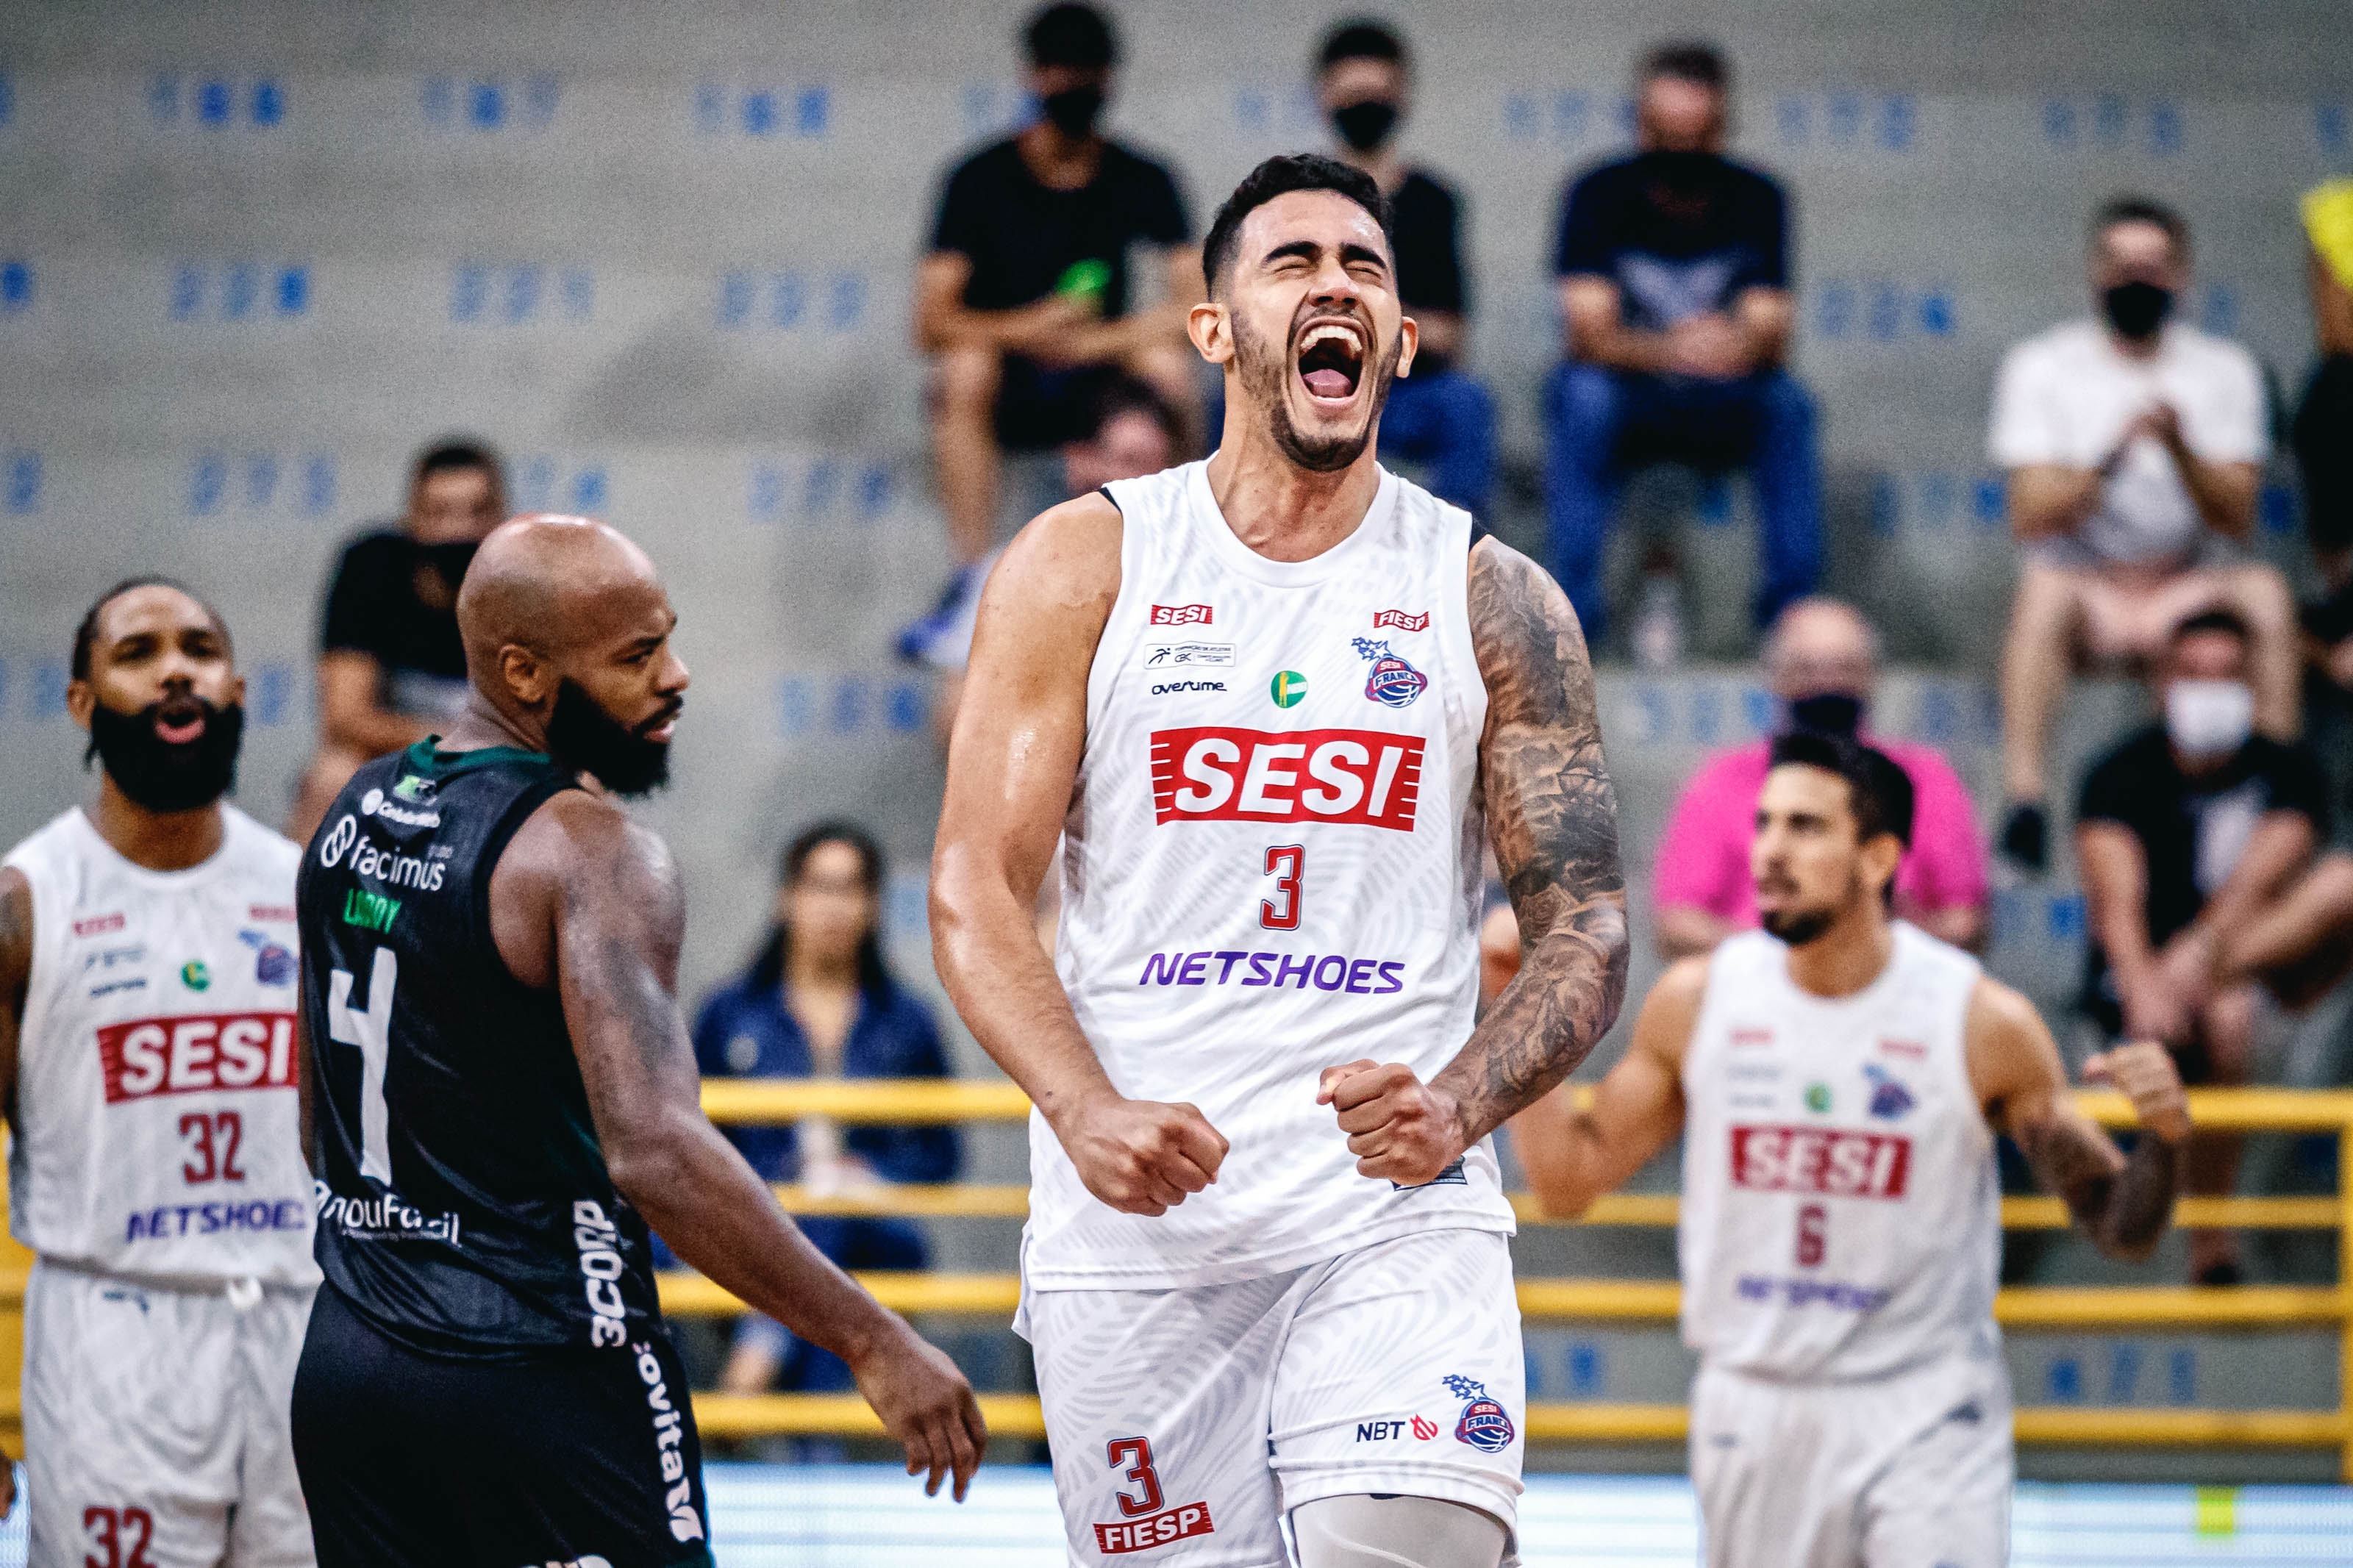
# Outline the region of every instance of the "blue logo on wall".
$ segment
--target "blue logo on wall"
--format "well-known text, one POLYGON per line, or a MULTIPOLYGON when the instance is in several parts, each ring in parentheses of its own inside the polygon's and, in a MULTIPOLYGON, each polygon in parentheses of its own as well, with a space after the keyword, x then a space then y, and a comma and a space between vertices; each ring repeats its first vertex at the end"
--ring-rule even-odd
POLYGON ((174 75, 164 74, 151 79, 146 94, 150 118, 160 126, 189 125, 200 131, 220 131, 239 124, 265 131, 284 123, 288 109, 285 90, 280 82, 268 77, 243 82, 224 78, 202 78, 185 82, 174 75))
POLYGON ((593 317, 594 275, 586 268, 575 266, 553 268, 535 263, 491 264, 466 260, 452 268, 449 318, 454 324, 514 326, 557 319, 569 323, 586 322, 593 317))
POLYGON ((325 517, 332 510, 337 491, 333 459, 324 455, 283 455, 266 451, 233 455, 218 452, 199 453, 190 467, 187 512, 201 517, 219 515, 233 510, 248 516, 291 514, 307 518, 325 517))
POLYGON ((517 129, 533 131, 545 130, 551 123, 561 94, 558 77, 540 72, 516 79, 496 77, 460 81, 440 76, 425 79, 420 87, 419 107, 423 119, 432 127, 487 133, 517 129))
POLYGON ((1863 1072, 1873 1087, 1869 1102, 1869 1113, 1873 1117, 1889 1120, 1899 1120, 1915 1107, 1915 1100, 1907 1087, 1876 1064, 1866 1064, 1863 1072))
POLYGON ((1484 1384, 1466 1377, 1450 1373, 1441 1380, 1451 1394, 1465 1402, 1454 1433, 1458 1440, 1483 1452, 1497 1453, 1507 1447, 1516 1436, 1513 1422, 1498 1402, 1488 1396, 1484 1384))

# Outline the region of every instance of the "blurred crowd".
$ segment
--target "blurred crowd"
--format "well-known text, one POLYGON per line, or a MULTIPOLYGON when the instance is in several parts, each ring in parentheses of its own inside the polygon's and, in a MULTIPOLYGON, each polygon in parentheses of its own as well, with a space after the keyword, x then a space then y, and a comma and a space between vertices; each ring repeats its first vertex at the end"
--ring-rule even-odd
MULTIPOLYGON (((2274 423, 2257 362, 2242 346, 2180 320, 2194 237, 2178 211, 2138 195, 2102 197, 2087 217, 2086 311, 2012 346, 1991 389, 1987 453, 2004 474, 2020 574, 2000 671, 2001 799, 1978 803, 1947 757, 1874 727, 1882 639, 1858 610, 1822 595, 1823 497, 1814 401, 1788 366, 1796 258, 1788 195, 1771 173, 1725 155, 1733 67, 1704 43, 1655 47, 1635 68, 1634 146, 1563 184, 1552 260, 1561 325, 1560 361, 1544 387, 1543 547, 1593 642, 1659 667, 1679 658, 1672 557, 1650 556, 1636 625, 1615 644, 1602 560, 1626 478, 1662 462, 1749 478, 1761 552, 1753 616, 1776 729, 1862 733, 1906 769, 1917 791, 1917 831, 1894 894, 1904 918, 1963 948, 1989 942, 1997 852, 2018 879, 2046 873, 2056 820, 2071 821, 2089 936, 2079 1011, 2088 1037, 2163 1039, 2197 1083, 2243 1082, 2259 1019, 2307 1009, 2353 969, 2353 868, 2336 777, 2304 736, 2353 737, 2353 180, 2314 190, 2300 215, 2316 322, 2316 362, 2290 424, 2319 600, 2298 608, 2286 578, 2248 548, 2274 423), (2049 737, 2073 678, 2091 671, 2146 681, 2153 721, 2115 740, 2079 781, 2050 777, 2049 737)), ((1036 118, 946 172, 914 280, 914 337, 930 364, 928 426, 955 574, 934 612, 900 635, 899 654, 936 672, 938 743, 947 743, 979 593, 998 548, 1007 455, 1057 453, 1063 495, 1201 456, 1222 418, 1184 334, 1184 310, 1202 291, 1199 247, 1182 183, 1166 164, 1103 132, 1122 58, 1112 18, 1084 3, 1042 9, 1019 35, 1036 118)), ((507 510, 500 458, 480 442, 445 440, 416 458, 403 516, 350 542, 321 616, 318 752, 303 777, 288 830, 302 838, 358 763, 436 731, 465 689, 454 598, 474 546, 507 510)), ((881 959, 882 851, 859 824, 829 821, 799 834, 781 859, 772 922, 741 974, 703 1003, 694 1034, 711 1076, 915 1078, 947 1074, 936 1018, 881 959)), ((1469 349, 1474 295, 1457 190, 1406 152, 1415 79, 1409 42, 1383 21, 1339 23, 1306 56, 1335 155, 1373 174, 1395 208, 1398 286, 1422 347, 1383 416, 1382 450, 1449 500, 1485 516, 1497 493, 1496 405, 1469 349)), ((1662 956, 1697 954, 1757 921, 1746 849, 1769 740, 1709 756, 1684 784, 1657 848, 1650 900, 1662 956)), ((947 1129, 842 1128, 817 1120, 732 1133, 762 1174, 824 1194, 956 1179, 962 1151, 947 1129)), ((755 1317, 737 1331, 722 1379, 729 1390, 847 1388, 844 1367, 755 1317)), ((809 1218, 805 1228, 849 1268, 923 1268, 924 1235, 905 1220, 809 1218)), ((1517 930, 1497 897, 1483 930, 1491 995, 1517 967, 1517 930)), ((2242 1268, 2229 1234, 2195 1237, 2193 1277, 2224 1283, 2242 1268)), ((2189 1189, 2229 1191, 2236 1146, 2212 1138, 2198 1148, 2189 1189)))

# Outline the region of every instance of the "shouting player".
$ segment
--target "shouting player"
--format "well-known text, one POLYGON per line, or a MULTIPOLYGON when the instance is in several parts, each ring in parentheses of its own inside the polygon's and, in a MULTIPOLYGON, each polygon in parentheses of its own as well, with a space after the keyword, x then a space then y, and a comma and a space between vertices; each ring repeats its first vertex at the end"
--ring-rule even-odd
POLYGON ((343 792, 301 861, 302 1005, 317 1065, 322 1289, 294 1387, 293 1438, 325 1565, 607 1563, 618 1568, 709 1563, 707 1520, 689 1391, 661 1322, 649 1261, 649 1223, 682 1258, 796 1333, 838 1354, 934 1491, 950 1471, 960 1500, 986 1441, 976 1405, 955 1366, 817 1252, 700 1109, 696 1063, 673 996, 684 915, 677 870, 661 839, 632 823, 615 801, 660 785, 689 675, 669 643, 676 616, 647 556, 615 530, 584 518, 513 519, 487 538, 457 602, 472 691, 451 731, 363 766, 343 792))
POLYGON ((1537 567, 1376 460, 1377 423, 1392 378, 1410 370, 1417 330, 1399 310, 1386 202, 1369 177, 1323 157, 1263 163, 1221 208, 1205 247, 1209 299, 1190 311, 1193 342, 1224 374, 1227 421, 1213 458, 1106 488, 1041 514, 1011 544, 986 588, 934 867, 935 954, 961 1016, 1035 1103, 1020 1328, 1032 1343, 1072 1562, 1281 1564, 1291 1548, 1306 1568, 1491 1568, 1510 1554, 1520 1480, 1523 1359, 1507 1240, 1514 1226, 1488 1133, 1574 1068, 1615 1017, 1626 945, 1615 821, 1582 637, 1566 597, 1537 567), (1528 944, 1524 971, 1474 1030, 1482 847, 1491 831, 1528 944), (1027 914, 1060 831, 1063 915, 1054 963, 1029 939, 1027 914))
POLYGON ((1520 1115, 1514 1134, 1533 1188, 1551 1213, 1576 1214, 1630 1175, 1683 1131, 1681 1244, 1683 1338, 1703 1359, 1693 1395, 1690 1465, 1705 1526, 1707 1561, 1718 1568, 1996 1568, 2007 1560, 2013 1469, 2010 1392, 1993 1315, 2000 1225, 1993 1138, 2006 1131, 2105 1254, 2145 1257, 2168 1222, 2188 1116, 2181 1083, 2161 1046, 2129 1044, 2088 1061, 2084 1076, 2125 1090, 2143 1124, 2128 1159, 2075 1107, 2052 1037, 2029 1002, 1982 974, 1976 960, 1888 916, 1888 891, 1911 834, 1914 793, 1900 766, 1849 739, 1799 733, 1777 741, 1758 807, 1750 864, 1764 928, 1670 968, 1643 1005, 1630 1049, 1581 1113, 1563 1089, 1520 1115))
POLYGON ((38 1255, 26 1289, 23 1412, 33 1564, 310 1563, 311 1533, 286 1429, 288 1404, 315 1285, 309 1174, 302 1161, 295 1007, 295 846, 225 803, 240 750, 243 687, 224 624, 188 591, 160 579, 132 579, 107 592, 83 618, 73 645, 67 704, 102 767, 95 806, 69 810, 9 852, 0 868, 0 1098, 11 1108, 11 1229, 38 1255))

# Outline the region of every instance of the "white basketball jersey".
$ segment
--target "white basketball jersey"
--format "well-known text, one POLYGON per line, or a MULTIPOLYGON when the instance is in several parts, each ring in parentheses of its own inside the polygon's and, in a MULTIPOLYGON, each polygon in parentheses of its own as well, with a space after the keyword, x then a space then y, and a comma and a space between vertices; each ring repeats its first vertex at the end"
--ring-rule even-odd
POLYGON ((174 873, 142 868, 109 847, 79 809, 69 810, 10 851, 4 863, 26 875, 32 889, 35 949, 19 1047, 16 1136, 10 1152, 12 1234, 45 1257, 125 1276, 259 1279, 291 1285, 313 1284, 311 1181, 300 1145, 296 1005, 295 845, 225 805, 225 841, 204 865, 174 873))
POLYGON ((1889 966, 1861 993, 1832 1000, 1806 994, 1788 978, 1786 946, 1760 931, 1735 936, 1716 948, 1682 1075, 1686 1113, 1680 1236, 1683 1339, 1711 1364, 1778 1379, 1839 1380, 1875 1377, 1951 1355, 1991 1356, 1998 1346, 1991 1309, 1999 1272, 2000 1210, 1992 1138, 1967 1071, 1966 1009, 1981 971, 1975 959, 1900 922, 1889 966))
POLYGON ((1359 1174, 1331 1107, 1315 1104, 1321 1069, 1361 1058, 1408 1064, 1427 1082, 1469 1037, 1477 994, 1476 912, 1484 827, 1472 799, 1486 700, 1466 620, 1470 517, 1386 471, 1365 520, 1348 538, 1312 561, 1279 563, 1243 546, 1221 518, 1201 462, 1108 487, 1124 517, 1121 588, 1091 666, 1086 746, 1066 827, 1058 968, 1081 1025, 1121 1094, 1197 1106, 1231 1144, 1215 1184, 1158 1218, 1116 1213, 1089 1194, 1043 1118, 1033 1116, 1026 1277, 1038 1288, 1176 1288, 1268 1275, 1413 1231, 1451 1226, 1509 1232, 1514 1224, 1487 1142, 1428 1186, 1407 1190, 1359 1174))

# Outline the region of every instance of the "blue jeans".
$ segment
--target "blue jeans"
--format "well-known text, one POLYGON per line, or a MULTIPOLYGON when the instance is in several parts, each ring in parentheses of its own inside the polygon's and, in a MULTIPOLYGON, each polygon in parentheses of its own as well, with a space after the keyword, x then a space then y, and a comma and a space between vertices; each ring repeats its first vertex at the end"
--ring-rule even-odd
POLYGON ((1431 492, 1486 521, 1495 468, 1495 416, 1493 396, 1482 383, 1455 369, 1431 374, 1419 374, 1394 381, 1382 419, 1379 438, 1382 450, 1427 465, 1431 492))
POLYGON ((1636 374, 1577 362, 1558 364, 1546 385, 1546 500, 1554 571, 1582 620, 1588 639, 1598 640, 1607 621, 1600 570, 1612 505, 1624 472, 1647 461, 1683 460, 1708 469, 1750 469, 1759 513, 1763 581, 1754 609, 1757 625, 1764 627, 1786 604, 1815 588, 1821 562, 1822 502, 1813 401, 1796 379, 1778 369, 1725 383, 1636 374))

